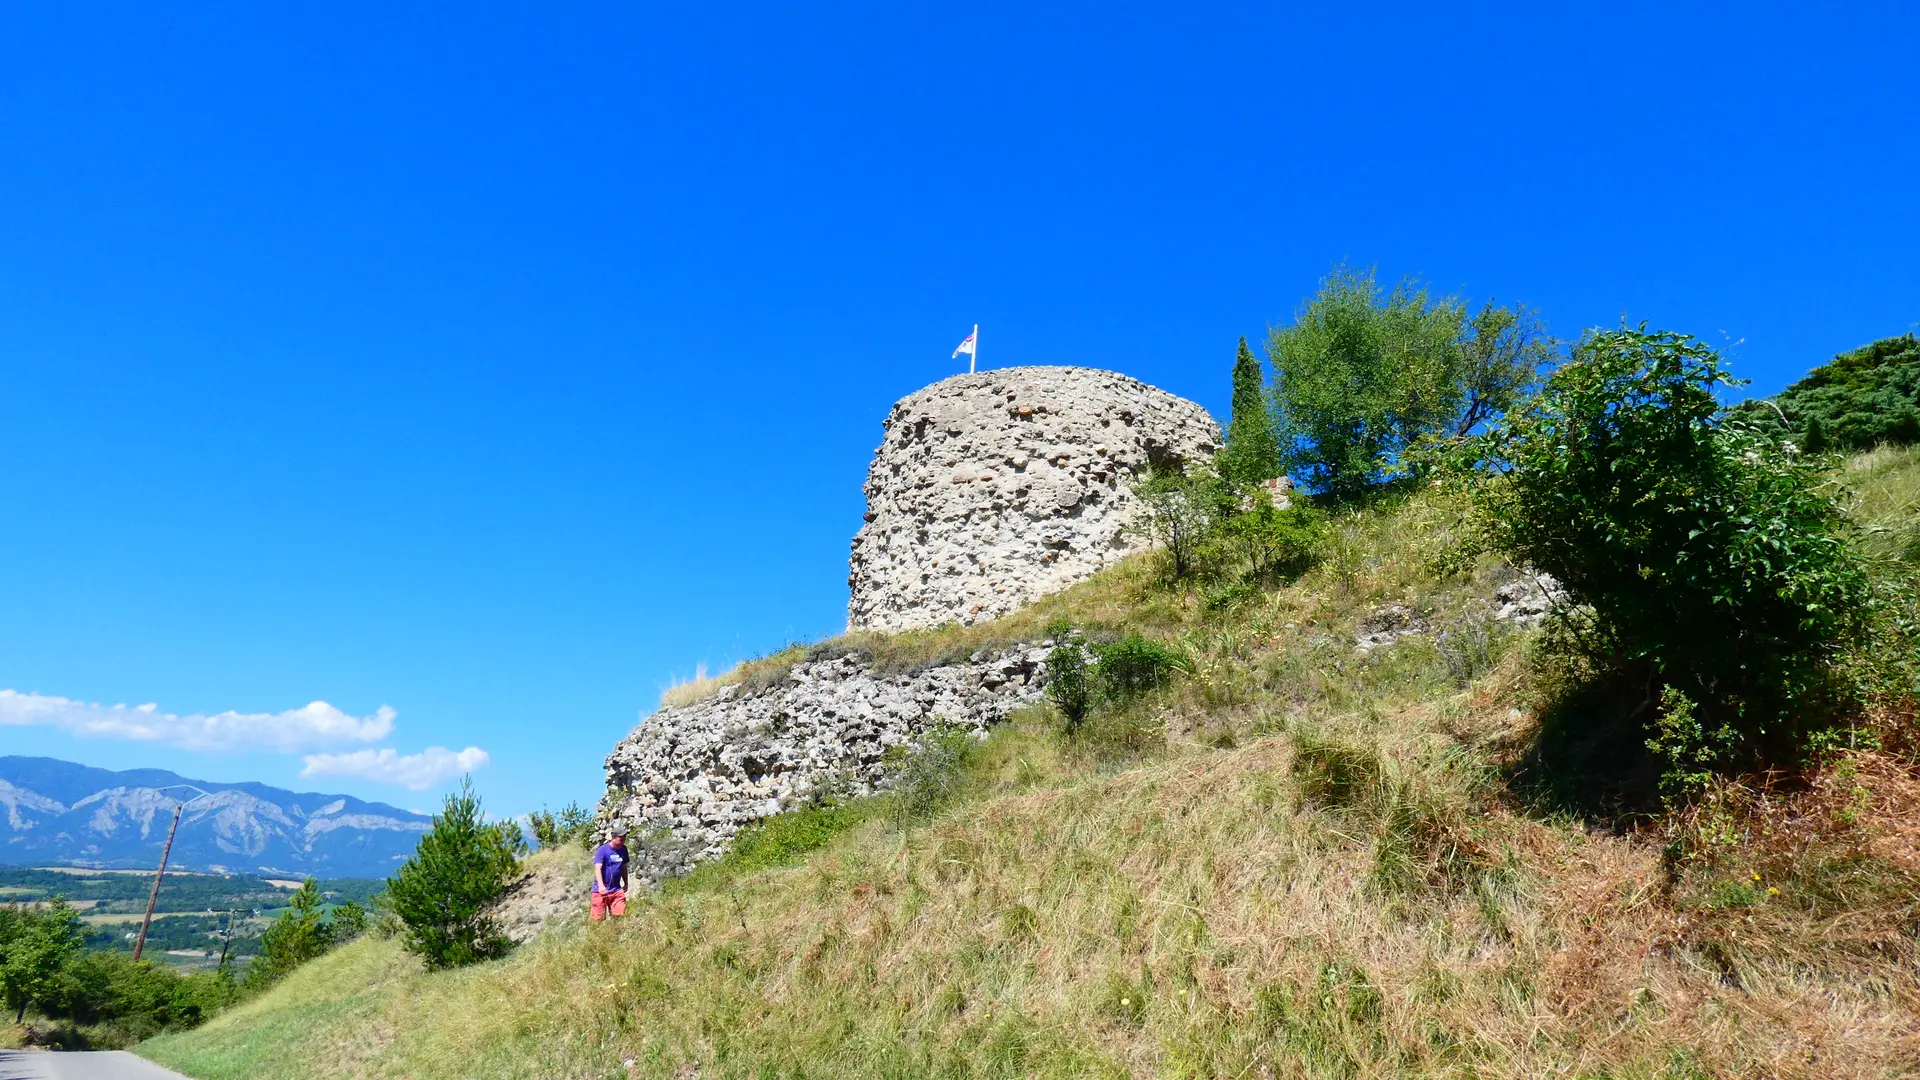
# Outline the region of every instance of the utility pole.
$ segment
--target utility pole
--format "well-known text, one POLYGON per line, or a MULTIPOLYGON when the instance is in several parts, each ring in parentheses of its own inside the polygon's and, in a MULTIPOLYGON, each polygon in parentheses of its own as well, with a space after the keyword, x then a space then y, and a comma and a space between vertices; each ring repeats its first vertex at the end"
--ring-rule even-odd
POLYGON ((217 974, 224 974, 228 960, 232 931, 232 925, 234 912, 231 908, 227 913, 227 917, 222 937, 223 946, 219 963, 217 969, 217 974))
POLYGON ((141 957, 152 920, 162 880, 170 854, 171 848, 184 808, 191 803, 211 794, 197 788, 190 788, 201 793, 193 799, 178 803, 175 808, 160 861, 156 873, 132 958, 137 962, 141 957))

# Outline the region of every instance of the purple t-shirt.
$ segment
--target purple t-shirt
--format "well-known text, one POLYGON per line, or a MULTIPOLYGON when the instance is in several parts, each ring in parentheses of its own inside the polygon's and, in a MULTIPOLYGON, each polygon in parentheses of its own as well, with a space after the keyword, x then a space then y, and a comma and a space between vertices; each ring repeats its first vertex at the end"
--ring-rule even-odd
POLYGON ((615 849, 610 842, 601 844, 594 853, 593 861, 596 871, 593 886, 594 893, 617 890, 625 891, 626 886, 626 872, 627 854, 623 851, 615 849), (599 883, 603 880, 608 883, 609 889, 602 889, 599 883))

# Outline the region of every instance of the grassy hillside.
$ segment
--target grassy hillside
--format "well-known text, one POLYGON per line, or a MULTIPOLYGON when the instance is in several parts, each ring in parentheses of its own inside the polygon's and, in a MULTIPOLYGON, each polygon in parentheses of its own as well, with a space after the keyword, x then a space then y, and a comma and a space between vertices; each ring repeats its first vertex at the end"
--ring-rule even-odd
MULTIPOLYGON (((865 635, 817 645, 906 666, 1003 640, 1030 639, 1054 617, 1098 631, 1138 628, 1187 652, 1191 674, 1131 706, 1096 714, 1072 741, 1042 708, 1018 715, 967 756, 937 808, 869 801, 764 835, 605 928, 575 918, 505 961, 427 976, 390 941, 364 940, 302 968, 272 992, 194 1031, 145 1043, 142 1053, 197 1077, 1450 1077, 1883 1077, 1920 1075, 1920 788, 1909 712, 1890 702, 1873 739, 1802 779, 1727 783, 1685 814, 1661 814, 1635 737, 1606 739, 1533 638, 1487 618, 1485 599, 1515 571, 1488 560, 1464 574, 1437 574, 1458 514, 1436 493, 1415 493, 1337 517, 1323 563, 1290 586, 1267 592, 1167 589, 1141 560, 993 625, 888 637, 865 635), (1426 630, 1363 654, 1353 644, 1364 619, 1392 603, 1426 630), (791 866, 765 866, 777 854, 827 837, 831 840, 791 866)), ((1880 451, 1848 465, 1868 546, 1888 573, 1920 560, 1920 454, 1880 451)), ((748 664, 728 680, 771 680, 802 652, 748 664)))

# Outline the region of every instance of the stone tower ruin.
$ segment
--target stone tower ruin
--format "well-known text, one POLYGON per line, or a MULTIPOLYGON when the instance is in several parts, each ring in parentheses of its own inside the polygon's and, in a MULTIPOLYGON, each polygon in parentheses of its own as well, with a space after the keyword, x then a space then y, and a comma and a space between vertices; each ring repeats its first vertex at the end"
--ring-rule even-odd
POLYGON ((897 401, 884 422, 885 437, 875 454, 864 488, 868 505, 865 523, 851 542, 849 628, 894 631, 992 619, 1090 576, 1147 542, 1131 525, 1139 508, 1129 486, 1158 462, 1179 463, 1209 459, 1221 444, 1220 428, 1203 407, 1123 375, 1087 368, 1033 366, 954 376, 897 401))

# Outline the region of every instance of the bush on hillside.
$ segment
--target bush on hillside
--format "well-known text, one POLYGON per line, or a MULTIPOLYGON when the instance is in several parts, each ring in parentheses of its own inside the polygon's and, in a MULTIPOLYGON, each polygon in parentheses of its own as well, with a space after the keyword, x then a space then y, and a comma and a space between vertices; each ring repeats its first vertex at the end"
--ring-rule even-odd
POLYGON ((504 955, 511 946, 492 917, 492 909, 505 894, 518 869, 524 847, 519 828, 512 822, 485 822, 480 800, 467 779, 456 793, 450 793, 411 857, 388 883, 389 904, 404 926, 404 944, 434 970, 462 966, 504 955))
POLYGON ((1137 633, 1090 647, 1062 623, 1049 626, 1049 635, 1057 641, 1045 661, 1046 695, 1060 713, 1070 738, 1078 734, 1096 705, 1123 707, 1141 696, 1170 682, 1178 674, 1191 670, 1191 661, 1183 654, 1137 633))
POLYGON ((1303 575, 1319 558, 1325 539, 1325 516, 1306 505, 1298 503, 1285 509, 1276 508, 1266 491, 1256 490, 1249 495, 1247 508, 1224 519, 1217 527, 1222 552, 1232 564, 1245 568, 1249 578, 1256 583, 1274 584, 1303 575))
POLYGON ((1101 699, 1116 704, 1123 704, 1165 684, 1178 672, 1187 671, 1191 666, 1187 658, 1170 648, 1136 633, 1131 633, 1121 639, 1096 647, 1095 679, 1101 699))
POLYGON ((1650 718, 1664 686, 1695 710, 1654 740, 1676 770, 1695 772, 1703 759, 1719 767, 1789 759, 1817 745, 1843 707, 1846 691, 1835 677, 1835 661, 1866 625, 1870 600, 1866 576, 1848 541, 1846 515, 1815 463, 1742 424, 1724 422, 1714 390, 1731 382, 1716 351, 1689 336, 1640 328, 1591 332, 1527 410, 1512 417, 1477 445, 1480 461, 1495 474, 1476 494, 1479 526, 1495 548, 1514 561, 1557 577, 1583 616, 1578 640, 1614 672, 1646 682, 1643 714, 1650 718))
POLYGON ((1275 507, 1268 492, 1259 486, 1236 483, 1220 472, 1203 468, 1182 469, 1162 468, 1134 489, 1146 509, 1138 527, 1165 556, 1168 579, 1177 583, 1193 578, 1219 582, 1243 576, 1254 584, 1269 584, 1304 573, 1318 557, 1325 527, 1322 514, 1302 502, 1284 509, 1275 507))
POLYGON ((1816 368, 1772 399, 1743 403, 1734 412, 1756 426, 1793 434, 1810 454, 1832 450, 1866 450, 1883 443, 1905 445, 1920 442, 1920 338, 1909 334, 1877 341, 1816 368))
POLYGON ((1059 711, 1070 735, 1084 721, 1094 699, 1095 687, 1086 649, 1080 641, 1068 638, 1065 630, 1055 632, 1050 629, 1049 633, 1057 642, 1050 651, 1044 663, 1047 697, 1059 711))
POLYGON ((954 795, 967 760, 977 743, 972 729, 942 721, 923 734, 917 745, 907 752, 892 782, 891 810, 895 825, 900 828, 931 819, 954 795))
POLYGON ((1145 510, 1135 528, 1145 533, 1150 542, 1166 554, 1170 576, 1175 580, 1185 579, 1199 568, 1224 519, 1232 510, 1232 491, 1215 473, 1202 467, 1187 468, 1172 464, 1154 468, 1147 479, 1132 488, 1145 510))
POLYGON ((58 900, 41 907, 0 906, 0 992, 16 1023, 24 1019, 30 1007, 56 1024, 34 1032, 35 1040, 70 1049, 111 1049, 125 1047, 167 1029, 194 1026, 232 999, 232 983, 221 973, 184 974, 150 961, 136 962, 121 952, 82 952, 84 928, 70 906, 58 900))
POLYGON ((575 802, 571 802, 557 813, 543 808, 528 814, 528 823, 537 844, 542 848, 551 848, 573 843, 591 847, 594 837, 595 823, 592 813, 575 802))
POLYGON ((246 982, 256 989, 276 980, 303 963, 324 953, 330 945, 330 936, 323 912, 323 901, 314 879, 309 877, 290 899, 289 906, 262 935, 260 957, 249 965, 246 982))
POLYGON ((145 960, 138 962, 121 952, 87 952, 73 955, 35 1005, 46 1016, 67 1025, 47 1034, 48 1042, 70 1049, 115 1049, 129 1046, 163 1032, 195 1027, 234 1000, 232 979, 219 972, 183 972, 145 960))

